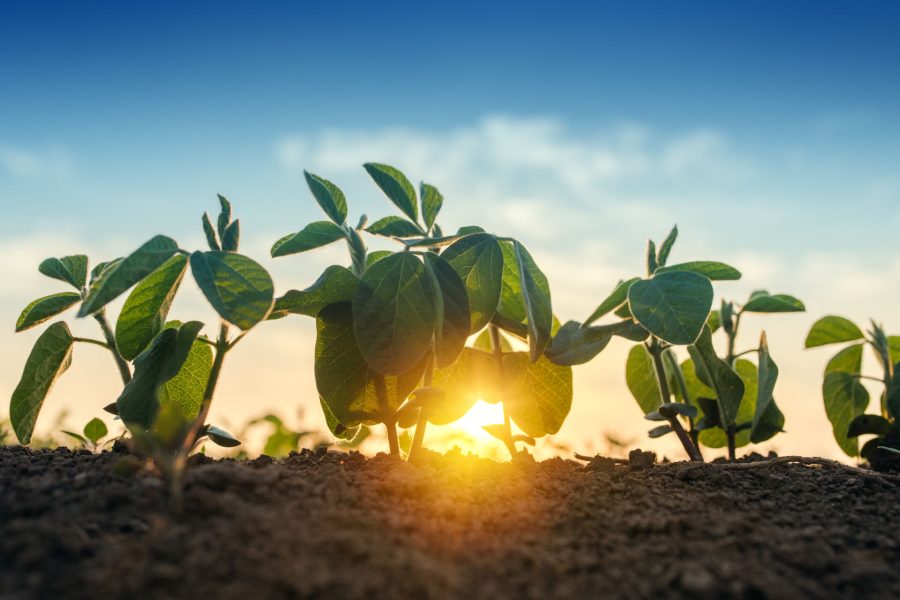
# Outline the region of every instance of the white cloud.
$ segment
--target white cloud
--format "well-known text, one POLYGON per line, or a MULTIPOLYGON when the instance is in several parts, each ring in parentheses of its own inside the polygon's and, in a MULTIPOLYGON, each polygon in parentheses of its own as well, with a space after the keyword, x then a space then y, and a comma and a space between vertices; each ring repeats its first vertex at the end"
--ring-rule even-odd
POLYGON ((55 145, 39 150, 27 149, 7 144, 0 143, 0 170, 5 171, 12 175, 25 178, 46 177, 63 177, 71 174, 73 167, 73 162, 70 154, 65 148, 55 145))

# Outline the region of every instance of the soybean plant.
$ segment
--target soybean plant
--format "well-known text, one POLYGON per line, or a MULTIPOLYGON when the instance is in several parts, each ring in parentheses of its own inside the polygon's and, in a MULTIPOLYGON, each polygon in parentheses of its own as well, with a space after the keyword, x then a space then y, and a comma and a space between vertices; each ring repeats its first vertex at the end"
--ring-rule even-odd
POLYGON ((549 364, 541 355, 550 338, 553 320, 547 280, 521 243, 492 235, 477 227, 463 227, 455 234, 445 236, 436 220, 444 201, 436 187, 422 183, 418 193, 403 173, 388 165, 369 163, 363 167, 401 214, 385 217, 367 227, 364 217, 354 229, 347 225, 347 204, 341 189, 321 177, 305 173, 311 192, 330 220, 312 223, 299 232, 282 238, 272 248, 275 257, 320 247, 343 238, 349 245, 352 267, 331 266, 305 291, 290 291, 277 300, 272 319, 291 313, 314 316, 318 322, 315 361, 316 382, 326 419, 333 433, 349 437, 362 425, 384 424, 392 454, 401 454, 397 426, 416 427, 409 454, 413 457, 422 444, 427 423, 447 424, 463 416, 479 397, 504 403, 506 423, 492 430, 516 453, 511 420, 533 438, 557 431, 571 403, 571 372, 549 364), (498 344, 490 353, 466 346, 467 337, 487 327, 498 341, 500 327, 528 341, 529 353, 505 351, 498 344), (359 232, 390 238, 400 245, 400 251, 368 252, 359 232), (538 384, 551 388, 539 393, 538 384))
POLYGON ((853 321, 837 316, 825 316, 814 323, 805 341, 806 348, 852 342, 832 357, 825 368, 822 392, 826 413, 832 425, 835 441, 848 456, 860 456, 878 468, 891 462, 896 466, 897 458, 890 453, 890 449, 900 447, 900 336, 889 336, 877 322, 871 321, 871 329, 864 333, 853 321), (861 380, 875 381, 882 386, 878 414, 864 414, 870 402, 869 393, 861 380), (873 351, 881 372, 879 376, 870 376, 862 373, 862 359, 865 346, 869 346, 873 351), (858 437, 867 434, 875 435, 859 448, 858 437))

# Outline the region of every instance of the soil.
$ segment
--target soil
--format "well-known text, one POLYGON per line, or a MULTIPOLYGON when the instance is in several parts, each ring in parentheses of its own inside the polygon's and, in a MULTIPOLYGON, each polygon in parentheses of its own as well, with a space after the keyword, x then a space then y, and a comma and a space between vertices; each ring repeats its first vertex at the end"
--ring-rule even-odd
POLYGON ((653 464, 652 455, 635 453, 628 465, 597 457, 587 464, 558 459, 538 463, 525 459, 503 464, 467 456, 428 454, 416 465, 381 455, 368 459, 356 453, 302 452, 279 462, 266 457, 247 462, 196 458, 186 477, 182 513, 172 511, 160 481, 150 474, 116 475, 113 468, 124 454, 0 448, 0 599, 61 598, 217 598, 466 598, 900 598, 900 478, 888 479, 827 465, 771 464, 742 468, 684 463, 653 464))

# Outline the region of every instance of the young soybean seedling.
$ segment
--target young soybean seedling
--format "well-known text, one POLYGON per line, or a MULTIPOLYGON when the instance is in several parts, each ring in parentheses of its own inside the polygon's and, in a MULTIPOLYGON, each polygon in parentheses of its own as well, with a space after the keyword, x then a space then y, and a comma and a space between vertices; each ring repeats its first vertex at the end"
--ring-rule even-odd
MULTIPOLYGON (((20 443, 27 445, 31 442, 33 431, 42 406, 53 385, 71 365, 75 343, 79 343, 102 347, 108 351, 113 358, 124 386, 133 378, 129 361, 134 359, 138 352, 131 352, 134 344, 141 343, 137 336, 118 336, 109 322, 105 309, 100 308, 91 313, 103 336, 103 340, 73 336, 66 322, 58 321, 50 325, 38 338, 26 362, 21 379, 12 395, 10 403, 10 418, 13 429, 20 443)), ((85 306, 89 288, 107 273, 118 269, 125 259, 120 258, 107 262, 101 262, 88 273, 89 265, 88 257, 83 254, 45 259, 38 267, 40 273, 69 285, 77 291, 60 292, 39 298, 28 305, 19 316, 16 326, 16 332, 24 331, 42 324, 76 305, 85 306)), ((145 251, 150 255, 159 247, 166 247, 169 238, 156 237, 144 245, 145 251)), ((168 310, 168 304, 162 303, 157 308, 163 319, 168 310)), ((181 278, 171 280, 172 288, 177 288, 181 278)), ((138 268, 138 265, 126 265, 127 268, 138 268)))
POLYGON ((699 411, 693 429, 702 445, 714 448, 728 447, 728 458, 734 461, 736 448, 751 443, 760 443, 773 437, 784 429, 784 416, 775 403, 773 395, 779 369, 771 356, 765 332, 761 333, 759 346, 738 353, 735 348, 742 317, 745 313, 776 313, 801 312, 806 309, 800 300, 785 294, 770 294, 762 289, 752 293, 747 302, 742 305, 723 300, 720 310, 711 313, 704 331, 696 343, 688 347, 691 358, 679 365, 674 360, 668 364, 676 395, 681 401, 695 405, 699 411), (713 347, 712 336, 720 327, 727 338, 726 355, 720 358, 713 347), (742 357, 756 353, 759 359, 756 364, 742 357))
MULTIPOLYGON (((324 243, 341 239, 338 230, 349 240, 354 266, 350 278, 342 267, 330 267, 313 286, 302 292, 290 292, 276 302, 276 317, 288 312, 317 316, 316 379, 328 423, 346 432, 362 424, 385 424, 392 454, 401 453, 397 425, 417 428, 409 446, 411 457, 421 447, 427 423, 444 424, 460 418, 478 398, 469 391, 460 394, 462 379, 492 357, 482 351, 465 347, 466 338, 496 320, 533 340, 532 355, 537 361, 549 339, 552 318, 546 281, 521 244, 484 233, 480 228, 463 228, 455 235, 444 236, 435 221, 444 200, 434 186, 421 184, 419 198, 409 180, 394 167, 372 163, 364 166, 377 185, 400 210, 403 216, 390 216, 373 223, 365 232, 392 238, 403 246, 402 252, 361 253, 347 235, 345 201, 335 185, 307 174, 308 183, 323 209, 333 220, 333 236, 324 243), (523 293, 513 297, 520 271, 525 273, 529 293, 527 309, 523 293), (504 244, 509 246, 510 263, 504 263, 504 244), (502 297, 508 310, 500 311, 502 297), (324 187, 330 194, 317 194, 324 187)), ((313 246, 309 226, 296 235, 301 251, 313 246)), ((523 393, 519 406, 523 414, 541 402, 533 398, 530 406, 523 393)), ((545 424, 538 416, 534 429, 559 427, 552 418, 545 424)), ((517 363, 510 376, 535 375, 517 363)), ((275 245, 273 255, 283 252, 290 235, 275 245)), ((568 403, 558 412, 568 413, 568 403)))
POLYGON ((735 280, 740 278, 740 272, 723 262, 699 261, 668 265, 668 259, 679 230, 675 226, 658 249, 653 241, 649 241, 646 256, 646 276, 620 282, 583 324, 572 320, 561 327, 547 351, 547 355, 555 364, 570 365, 582 364, 592 359, 608 345, 614 335, 641 343, 632 348, 626 363, 626 379, 629 389, 643 411, 652 420, 661 419, 669 422, 650 431, 650 437, 659 437, 674 431, 691 460, 702 461, 693 424, 698 408, 683 401, 673 392, 670 371, 675 362, 673 347, 693 345, 701 336, 713 304, 713 280, 735 280), (609 324, 593 325, 596 321, 612 312, 621 320, 609 324), (683 426, 682 419, 687 420, 688 430, 683 426))
POLYGON ((900 336, 887 336, 882 326, 872 321, 870 330, 865 333, 850 320, 837 316, 826 316, 814 323, 805 341, 806 348, 852 342, 831 358, 826 366, 822 390, 826 413, 832 425, 835 439, 847 456, 859 456, 867 460, 877 469, 898 464, 896 457, 884 448, 900 448, 900 352, 900 336), (870 399, 869 392, 861 380, 872 380, 883 386, 879 414, 865 414, 870 399), (881 375, 877 377, 862 374, 862 358, 865 345, 871 348, 881 369, 881 375), (875 435, 860 448, 857 437, 867 434, 875 435))
POLYGON ((94 418, 87 423, 84 427, 81 434, 76 433, 71 431, 63 430, 63 433, 75 440, 84 448, 92 452, 99 452, 105 447, 113 442, 115 438, 103 439, 108 433, 108 429, 105 423, 98 418, 94 418))
POLYGON ((92 284, 79 314, 83 316, 93 314, 125 291, 135 286, 126 301, 116 329, 118 346, 134 354, 134 375, 116 401, 115 410, 134 437, 136 446, 151 455, 176 492, 187 456, 204 436, 222 446, 233 446, 239 443, 232 435, 206 423, 225 357, 253 326, 266 319, 272 307, 274 290, 270 276, 258 263, 239 253, 240 223, 231 217, 231 204, 220 195, 221 210, 215 228, 205 213, 202 222, 210 250, 190 253, 181 249, 169 238, 158 236, 124 259, 117 268, 108 270, 92 284), (203 325, 199 322, 166 322, 166 315, 188 265, 198 286, 220 317, 217 339, 212 341, 200 335, 203 325), (157 424, 162 407, 177 406, 166 411, 164 422, 157 424), (183 426, 175 426, 179 416, 184 420, 183 426), (236 327, 241 332, 232 336, 231 327, 236 327))

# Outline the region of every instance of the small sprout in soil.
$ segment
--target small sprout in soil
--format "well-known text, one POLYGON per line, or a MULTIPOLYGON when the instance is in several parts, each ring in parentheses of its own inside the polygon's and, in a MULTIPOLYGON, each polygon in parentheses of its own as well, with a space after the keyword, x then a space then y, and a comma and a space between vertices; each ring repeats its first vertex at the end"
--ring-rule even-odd
POLYGON ((503 403, 508 412, 501 437, 515 454, 510 419, 533 438, 557 431, 571 404, 571 371, 551 365, 543 356, 554 326, 548 282, 523 245, 514 239, 497 237, 471 225, 447 236, 436 221, 444 200, 436 187, 421 183, 418 193, 403 173, 388 165, 369 163, 363 167, 401 214, 385 217, 370 224, 364 216, 355 227, 348 226, 346 198, 336 185, 314 174, 305 174, 310 190, 329 220, 316 222, 276 242, 271 251, 274 257, 306 251, 344 239, 350 252, 351 267, 330 266, 309 289, 288 292, 277 300, 271 319, 298 313, 317 318, 315 379, 330 430, 339 438, 352 439, 362 425, 385 425, 391 454, 401 455, 399 428, 415 428, 408 451, 412 458, 422 446, 427 423, 448 424, 462 417, 479 398, 495 402, 514 392, 515 400, 503 403), (498 337, 500 328, 528 343, 528 353, 465 347, 468 337, 489 327, 498 337), (401 250, 368 252, 362 233, 393 240, 401 250), (548 396, 537 397, 537 385, 555 386, 560 381, 564 385, 548 396), (499 385, 504 389, 492 395, 485 389, 499 385), (489 371, 490 385, 477 374, 489 371), (505 371, 502 385, 496 380, 505 371))
POLYGON ((713 302, 713 280, 738 280, 741 275, 738 270, 724 263, 713 261, 696 261, 669 265, 668 260, 679 231, 674 227, 658 249, 653 240, 649 241, 646 254, 646 275, 619 282, 583 324, 571 320, 561 327, 547 350, 548 359, 560 365, 574 365, 586 363, 603 350, 615 335, 638 343, 631 351, 626 364, 626 380, 629 388, 648 419, 668 422, 649 431, 652 437, 659 437, 674 431, 691 460, 702 461, 694 425, 697 407, 686 401, 669 375, 677 365, 673 347, 692 345, 702 339, 713 302), (609 324, 593 325, 596 321, 611 313, 620 319, 609 324))
POLYGON ((77 441, 81 447, 92 452, 98 452, 114 442, 115 438, 104 439, 109 433, 106 425, 100 418, 92 418, 83 428, 81 434, 65 430, 61 432, 77 441))
POLYGON ((807 336, 805 346, 810 348, 833 344, 848 344, 830 359, 825 370, 822 391, 826 414, 831 422, 835 439, 847 456, 860 456, 879 470, 900 466, 900 460, 880 448, 894 448, 900 446, 900 361, 900 336, 889 336, 878 323, 871 321, 871 329, 864 333, 854 322, 839 316, 825 316, 814 323, 807 336), (882 386, 878 414, 865 414, 870 398, 869 393, 862 380, 874 381, 882 386), (865 346, 871 347, 881 370, 880 376, 874 377, 862 373, 862 358, 865 346), (862 435, 874 435, 861 448, 857 439, 862 435))

